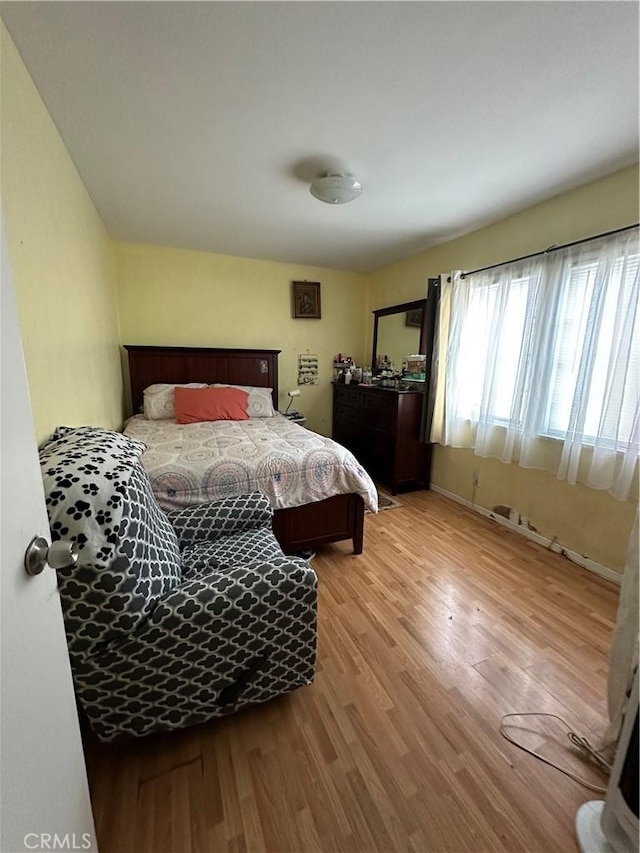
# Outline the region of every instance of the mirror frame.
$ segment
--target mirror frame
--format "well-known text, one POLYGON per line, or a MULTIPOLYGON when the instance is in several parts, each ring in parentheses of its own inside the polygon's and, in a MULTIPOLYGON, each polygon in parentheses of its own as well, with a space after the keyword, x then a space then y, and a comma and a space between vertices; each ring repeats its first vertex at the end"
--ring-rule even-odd
POLYGON ((428 322, 427 309, 428 301, 426 298, 379 309, 373 311, 374 319, 373 344, 372 350, 371 367, 373 373, 375 374, 376 355, 378 335, 378 322, 381 317, 413 310, 422 309, 422 323, 420 329, 420 336, 418 353, 427 355, 427 350, 426 346, 427 340, 427 320, 428 322))

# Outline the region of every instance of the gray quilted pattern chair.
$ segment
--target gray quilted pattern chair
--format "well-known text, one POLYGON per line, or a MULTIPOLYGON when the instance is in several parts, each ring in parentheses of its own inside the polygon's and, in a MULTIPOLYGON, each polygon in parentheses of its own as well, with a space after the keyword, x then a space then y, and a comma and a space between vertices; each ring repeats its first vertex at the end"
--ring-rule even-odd
POLYGON ((139 458, 145 446, 121 434, 93 427, 60 428, 39 452, 52 537, 75 540, 81 552, 78 566, 57 572, 76 695, 99 739, 109 740, 121 733, 137 735, 196 724, 266 700, 312 682, 315 672, 317 579, 306 561, 284 556, 271 530, 272 511, 268 499, 260 494, 248 494, 165 514, 158 506, 139 458))

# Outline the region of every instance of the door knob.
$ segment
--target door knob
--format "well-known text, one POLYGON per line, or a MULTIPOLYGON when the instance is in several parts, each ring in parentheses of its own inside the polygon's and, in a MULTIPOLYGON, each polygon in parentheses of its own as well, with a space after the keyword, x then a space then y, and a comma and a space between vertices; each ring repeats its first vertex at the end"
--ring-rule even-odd
POLYGON ((54 542, 50 545, 44 537, 34 537, 26 550, 24 563, 26 572, 30 575, 39 575, 47 565, 56 570, 75 566, 78 561, 79 550, 77 544, 69 541, 61 540, 54 542))

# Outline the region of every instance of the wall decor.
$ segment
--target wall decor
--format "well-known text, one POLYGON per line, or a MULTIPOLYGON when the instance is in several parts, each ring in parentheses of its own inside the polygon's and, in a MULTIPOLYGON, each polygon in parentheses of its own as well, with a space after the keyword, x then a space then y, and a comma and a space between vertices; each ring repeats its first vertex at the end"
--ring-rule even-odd
POLYGON ((318 385, 318 355, 307 353, 298 355, 298 385, 318 385))
POLYGON ((405 325, 412 327, 421 327, 422 323, 422 308, 407 311, 406 314, 405 325))
POLYGON ((297 281, 292 282, 293 288, 293 317, 300 319, 321 319, 320 282, 297 281))

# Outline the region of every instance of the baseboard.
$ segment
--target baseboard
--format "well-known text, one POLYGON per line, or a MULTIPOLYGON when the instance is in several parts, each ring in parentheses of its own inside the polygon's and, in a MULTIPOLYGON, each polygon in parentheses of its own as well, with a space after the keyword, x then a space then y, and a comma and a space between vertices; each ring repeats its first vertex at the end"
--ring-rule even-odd
POLYGON ((517 524, 502 516, 431 483, 430 489, 456 502, 461 504, 483 516, 491 519, 503 526, 557 553, 564 555, 572 561, 591 572, 617 585, 621 584, 622 575, 614 570, 584 556, 563 546, 555 540, 551 540, 524 526, 517 524))

